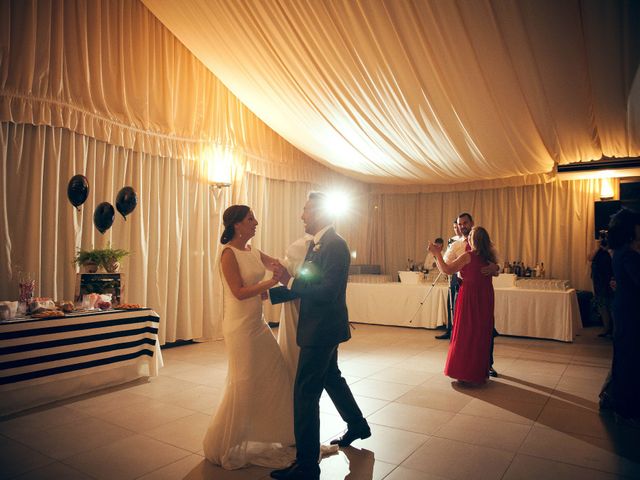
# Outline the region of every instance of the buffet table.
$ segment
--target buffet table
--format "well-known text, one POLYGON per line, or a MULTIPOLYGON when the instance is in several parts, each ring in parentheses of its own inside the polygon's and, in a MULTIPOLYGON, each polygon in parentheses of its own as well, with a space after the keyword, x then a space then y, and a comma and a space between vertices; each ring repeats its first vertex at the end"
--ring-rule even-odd
MULTIPOLYGON (((432 284, 426 283, 413 284, 393 283, 370 284, 366 283, 347 283, 347 305, 351 322, 387 325, 432 328, 446 324, 448 285, 444 283, 437 284, 421 308, 420 304, 432 284)), ((579 309, 575 290, 538 290, 513 287, 509 288, 495 288, 495 320, 496 328, 500 334, 560 340, 567 342, 572 342, 581 325, 579 309)))
POLYGON ((155 376, 162 365, 162 359, 158 338, 159 316, 151 309, 136 309, 70 314, 62 318, 46 319, 19 319, 0 323, 0 416, 91 391, 133 380, 140 377, 155 376))

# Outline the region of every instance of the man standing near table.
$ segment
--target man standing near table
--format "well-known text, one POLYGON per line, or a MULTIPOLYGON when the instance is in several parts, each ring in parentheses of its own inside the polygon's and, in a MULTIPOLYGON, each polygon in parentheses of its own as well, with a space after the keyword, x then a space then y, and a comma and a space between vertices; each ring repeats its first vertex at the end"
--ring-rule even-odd
MULTIPOLYGON (((454 308, 458 290, 459 288, 457 275, 451 275, 449 279, 449 290, 447 316, 447 324, 446 331, 442 334, 436 336, 435 339, 450 339, 451 333, 454 308)), ((462 235, 461 236, 456 217, 453 222, 454 235, 448 241, 448 248, 443 256, 444 260, 448 263, 464 253, 464 238, 462 235), (454 247, 455 244, 462 240, 463 243, 454 247), (456 253, 453 253, 454 248, 456 253)))
MULTIPOLYGON (((473 219, 470 214, 465 212, 460 214, 456 220, 454 229, 459 236, 455 241, 451 242, 443 257, 444 261, 449 264, 465 252, 470 250, 470 246, 468 242, 468 237, 474 225, 473 219)), ((490 353, 489 376, 495 377, 499 376, 493 366, 493 359, 494 337, 498 335, 494 326, 491 342, 490 353)), ((490 276, 498 276, 500 268, 497 263, 489 263, 489 265, 481 268, 481 272, 485 275, 490 276)), ((451 286, 455 281, 455 297, 463 279, 459 274, 451 276, 456 278, 450 282, 450 292, 454 290, 451 286)), ((450 318, 453 318, 453 314, 455 307, 455 299, 454 295, 450 295, 451 301, 450 318)), ((450 327, 446 333, 435 338, 442 339, 450 338, 450 327)))

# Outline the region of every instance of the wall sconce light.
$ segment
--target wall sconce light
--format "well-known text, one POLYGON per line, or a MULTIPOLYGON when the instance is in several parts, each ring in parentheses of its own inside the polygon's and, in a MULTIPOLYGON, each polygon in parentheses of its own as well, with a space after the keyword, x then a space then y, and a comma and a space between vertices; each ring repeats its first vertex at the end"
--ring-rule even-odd
POLYGON ((201 159, 205 174, 212 191, 225 188, 231 186, 233 163, 233 150, 220 145, 211 145, 204 149, 201 155, 201 159))
POLYGON ((613 186, 611 178, 602 178, 601 182, 600 195, 600 199, 604 201, 605 200, 610 200, 614 198, 614 193, 613 186))

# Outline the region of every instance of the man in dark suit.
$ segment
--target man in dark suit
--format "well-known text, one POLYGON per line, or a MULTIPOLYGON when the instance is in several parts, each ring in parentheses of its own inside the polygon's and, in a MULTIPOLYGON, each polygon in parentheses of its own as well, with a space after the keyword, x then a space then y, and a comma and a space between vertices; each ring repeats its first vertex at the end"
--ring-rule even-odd
POLYGON ((305 232, 314 236, 302 267, 296 277, 291 277, 287 270, 278 267, 282 284, 288 288, 290 295, 301 299, 296 341, 300 347, 300 352, 294 388, 294 428, 297 452, 296 461, 288 468, 271 472, 271 477, 278 479, 319 479, 320 433, 319 401, 324 388, 348 427, 344 436, 331 442, 344 447, 350 445, 354 440, 370 437, 371 431, 338 367, 338 345, 351 337, 346 302, 346 290, 350 260, 350 254, 347 244, 333 229, 331 216, 325 207, 326 199, 321 192, 311 192, 308 197, 301 217, 305 225, 305 232))

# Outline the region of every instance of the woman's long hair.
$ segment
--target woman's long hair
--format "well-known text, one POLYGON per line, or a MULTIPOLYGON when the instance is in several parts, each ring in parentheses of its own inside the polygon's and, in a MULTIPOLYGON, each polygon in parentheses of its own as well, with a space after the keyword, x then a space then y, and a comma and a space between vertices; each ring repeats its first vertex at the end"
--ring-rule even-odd
POLYGON ((223 220, 224 230, 219 241, 223 244, 226 244, 232 240, 235 234, 235 224, 241 222, 246 217, 250 210, 250 207, 246 205, 233 205, 228 207, 223 214, 223 220))
POLYGON ((635 229, 636 225, 640 225, 640 214, 627 208, 623 208, 612 216, 609 224, 607 236, 609 248, 615 250, 625 246, 635 240, 635 229))
POLYGON ((497 263, 497 258, 495 250, 488 234, 487 230, 479 226, 477 227, 473 227, 471 233, 473 236, 473 248, 481 258, 487 262, 497 263))

